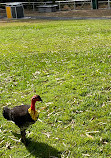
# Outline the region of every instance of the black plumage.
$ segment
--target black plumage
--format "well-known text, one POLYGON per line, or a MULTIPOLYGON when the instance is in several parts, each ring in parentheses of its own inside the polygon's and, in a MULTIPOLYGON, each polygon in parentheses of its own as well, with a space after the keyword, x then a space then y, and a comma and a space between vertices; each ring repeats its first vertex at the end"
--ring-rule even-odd
POLYGON ((33 113, 36 113, 35 106, 36 101, 42 101, 42 100, 39 95, 36 95, 32 97, 31 102, 31 106, 27 105, 22 105, 13 107, 15 108, 9 109, 7 106, 3 108, 3 115, 5 119, 13 121, 20 129, 21 133, 21 138, 24 143, 25 141, 25 135, 26 135, 25 131, 29 125, 33 124, 34 123, 35 123, 39 116, 38 114, 36 120, 33 119, 30 114, 28 110, 31 109, 32 112, 33 110, 33 113))

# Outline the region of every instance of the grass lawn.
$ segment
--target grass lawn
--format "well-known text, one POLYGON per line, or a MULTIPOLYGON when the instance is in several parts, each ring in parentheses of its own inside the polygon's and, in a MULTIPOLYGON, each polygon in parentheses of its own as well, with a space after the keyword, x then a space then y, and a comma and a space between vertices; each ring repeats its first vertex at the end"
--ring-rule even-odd
POLYGON ((0 100, 0 157, 3 158, 60 158, 102 158, 111 157, 111 20, 75 20, 73 21, 37 21, 0 23, 0 62, 1 66, 0 83, 0 93, 1 91, 0 100), (19 128, 11 122, 8 122, 3 118, 2 113, 3 106, 13 107, 19 105, 26 104, 30 104, 31 97, 35 94, 39 94, 44 102, 37 104, 36 108, 38 109, 46 105, 49 107, 40 113, 39 120, 27 130, 27 141, 30 143, 26 146, 20 142, 19 128))

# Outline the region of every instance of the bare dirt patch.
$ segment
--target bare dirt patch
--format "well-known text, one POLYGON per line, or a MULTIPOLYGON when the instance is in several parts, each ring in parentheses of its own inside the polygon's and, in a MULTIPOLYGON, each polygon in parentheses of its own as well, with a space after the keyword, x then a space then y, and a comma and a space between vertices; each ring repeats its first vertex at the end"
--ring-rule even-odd
POLYGON ((111 10, 104 9, 102 10, 76 10, 64 11, 60 11, 48 13, 40 13, 36 11, 27 11, 27 9, 24 13, 25 16, 31 16, 42 17, 40 16, 45 17, 111 17, 111 10))

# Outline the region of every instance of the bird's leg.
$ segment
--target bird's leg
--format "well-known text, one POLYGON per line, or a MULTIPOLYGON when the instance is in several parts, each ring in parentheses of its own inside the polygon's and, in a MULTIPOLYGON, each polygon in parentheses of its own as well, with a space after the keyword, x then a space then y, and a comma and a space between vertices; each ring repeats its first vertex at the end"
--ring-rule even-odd
POLYGON ((26 141, 25 137, 26 139, 25 135, 26 135, 25 129, 21 129, 21 140, 24 144, 26 141))

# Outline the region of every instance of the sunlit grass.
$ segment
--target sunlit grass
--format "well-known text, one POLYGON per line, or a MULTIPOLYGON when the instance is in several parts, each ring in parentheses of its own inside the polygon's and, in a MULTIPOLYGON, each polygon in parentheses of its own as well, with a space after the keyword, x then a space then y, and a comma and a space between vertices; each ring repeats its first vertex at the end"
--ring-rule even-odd
POLYGON ((111 124, 111 99, 110 95, 111 91, 111 72, 110 68, 111 62, 111 21, 99 20, 92 21, 89 20, 85 21, 49 21, 22 22, 18 22, 1 24, 0 31, 0 60, 1 64, 0 87, 1 92, 0 109, 1 113, 0 114, 0 157, 6 158, 11 157, 18 158, 23 157, 27 157, 34 158, 32 157, 47 158, 53 156, 60 157, 77 158, 82 157, 103 158, 111 156, 111 138, 110 134, 111 124), (2 108, 7 105, 10 107, 23 104, 30 104, 30 99, 35 94, 39 94, 43 100, 44 103, 37 105, 37 109, 45 104, 49 107, 40 114, 40 120, 27 130, 27 138, 30 144, 26 147, 19 141, 20 135, 15 135, 19 133, 19 129, 11 122, 7 122, 2 115, 2 108))

